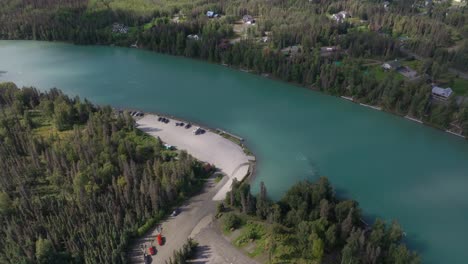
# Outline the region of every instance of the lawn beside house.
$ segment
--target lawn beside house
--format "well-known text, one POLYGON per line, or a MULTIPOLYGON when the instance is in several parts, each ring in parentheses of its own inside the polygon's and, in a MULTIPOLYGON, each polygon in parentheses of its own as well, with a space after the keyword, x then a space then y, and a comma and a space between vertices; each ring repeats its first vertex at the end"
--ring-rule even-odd
POLYGON ((452 88, 454 92, 458 95, 464 96, 468 96, 468 80, 462 79, 460 78, 456 78, 454 81, 453 87, 452 88))

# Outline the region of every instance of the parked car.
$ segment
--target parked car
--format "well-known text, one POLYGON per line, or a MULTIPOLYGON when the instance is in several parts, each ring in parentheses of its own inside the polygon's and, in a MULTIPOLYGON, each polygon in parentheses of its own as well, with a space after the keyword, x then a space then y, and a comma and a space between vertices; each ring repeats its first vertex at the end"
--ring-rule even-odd
POLYGON ((145 253, 144 258, 144 263, 147 264, 151 264, 152 263, 152 259, 150 255, 146 255, 145 253))
POLYGON ((171 214, 172 217, 174 217, 178 215, 179 213, 179 209, 175 209, 171 214))
POLYGON ((161 234, 158 234, 157 237, 157 241, 160 246, 162 246, 164 241, 163 242, 163 238, 161 234))
POLYGON ((151 248, 150 246, 148 250, 149 254, 150 255, 155 255, 156 253, 156 248, 153 246, 151 246, 151 248))
POLYGON ((186 126, 185 124, 185 128, 188 129, 192 126, 189 122, 186 126))

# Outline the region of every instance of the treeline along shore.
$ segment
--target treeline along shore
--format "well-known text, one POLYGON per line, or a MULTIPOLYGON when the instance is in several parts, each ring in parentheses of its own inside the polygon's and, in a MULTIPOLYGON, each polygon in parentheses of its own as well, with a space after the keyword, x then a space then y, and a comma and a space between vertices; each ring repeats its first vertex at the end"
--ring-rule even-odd
MULTIPOLYGON (((128 263, 126 252, 131 238, 143 235, 171 211, 172 207, 196 193, 213 171, 183 151, 168 150, 159 139, 146 134, 137 128, 135 121, 128 112, 113 111, 111 107, 97 106, 78 97, 70 98, 57 89, 42 92, 30 87, 18 88, 12 83, 0 83, 0 223, 0 263, 128 263)), ((283 263, 287 260, 293 263, 344 263, 420 263, 417 253, 409 251, 401 241, 404 232, 395 221, 388 227, 379 219, 370 227, 360 221, 361 212, 356 201, 337 199, 327 178, 322 178, 316 183, 302 182, 292 187, 280 201, 274 202, 268 199, 266 188, 262 183, 258 196, 251 195, 248 181, 240 182, 234 179, 225 201, 217 208, 220 213, 226 213, 223 220, 229 230, 245 224, 245 217, 252 217, 270 227, 271 232, 252 233, 250 240, 262 239, 265 252, 270 252, 270 263, 283 263), (234 210, 229 214, 228 207, 234 210)))
POLYGON ((314 182, 302 181, 292 186, 279 201, 272 201, 268 198, 267 187, 261 182, 259 194, 253 195, 250 191, 250 186, 248 182, 234 182, 231 191, 227 194, 224 202, 218 205, 218 214, 225 232, 231 237, 235 237, 233 243, 258 259, 266 259, 268 263, 347 263, 356 264, 389 263, 413 264, 422 263, 418 254, 409 250, 403 242, 405 234, 396 220, 389 224, 380 219, 373 220, 372 226, 362 221, 363 213, 355 200, 339 199, 327 178, 323 177, 314 182))
POLYGON ((134 120, 128 113, 118 114, 109 107, 99 107, 77 97, 71 99, 56 88, 43 93, 33 88, 18 89, 13 83, 2 83, 0 88, 0 221, 3 225, 0 229, 0 263, 127 263, 125 252, 131 237, 142 235, 171 210, 173 206, 189 197, 202 187, 205 178, 212 173, 202 164, 186 153, 166 149, 161 141, 144 133, 136 128, 134 120))
POLYGON ((466 72, 468 63, 468 11, 462 0, 457 6, 450 1, 376 1, 346 0, 328 1, 232 1, 178 0, 154 4, 147 0, 65 1, 8 0, 0 8, 0 39, 29 39, 53 41, 58 40, 81 44, 113 45, 142 48, 158 52, 199 59, 230 66, 319 90, 330 95, 352 98, 356 102, 372 106, 402 116, 409 116, 432 126, 464 136, 468 136, 468 81, 452 73, 454 68, 459 72, 466 72), (431 89, 439 87, 452 87, 454 93, 445 100, 435 98, 431 89), (385 61, 396 67, 383 67, 385 61), (408 56, 408 52, 418 56, 408 56))

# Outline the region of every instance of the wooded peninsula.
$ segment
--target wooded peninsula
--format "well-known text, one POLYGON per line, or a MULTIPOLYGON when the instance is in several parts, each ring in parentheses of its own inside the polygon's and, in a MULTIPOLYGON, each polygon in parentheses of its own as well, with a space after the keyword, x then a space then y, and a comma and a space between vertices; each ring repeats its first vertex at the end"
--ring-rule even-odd
MULTIPOLYGON (((132 237, 141 236, 168 214, 172 207, 198 191, 212 171, 186 153, 164 148, 161 141, 145 134, 136 128, 134 120, 128 113, 116 111, 109 107, 99 107, 77 97, 71 99, 56 88, 43 93, 31 87, 18 88, 12 83, 0 83, 0 237, 0 263, 127 263, 126 250, 132 237)), ((246 225, 249 231, 243 237, 243 241, 258 240, 259 249, 270 253, 269 263, 420 263, 418 255, 410 251, 402 243, 403 231, 395 221, 388 227, 379 219, 371 227, 364 223, 357 201, 339 200, 327 179, 322 177, 317 183, 302 182, 292 187, 279 202, 268 200, 266 189, 262 182, 258 196, 251 195, 249 184, 235 182, 224 203, 219 205, 218 210, 228 231, 246 225)), ((183 263, 195 244, 191 243, 175 255, 175 263, 183 263)))

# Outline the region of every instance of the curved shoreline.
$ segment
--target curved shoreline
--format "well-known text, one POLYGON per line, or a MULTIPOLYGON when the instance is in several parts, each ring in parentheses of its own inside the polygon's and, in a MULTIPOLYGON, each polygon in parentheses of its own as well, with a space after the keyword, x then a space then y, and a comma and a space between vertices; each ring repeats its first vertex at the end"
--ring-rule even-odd
MULTIPOLYGON (((243 181, 253 173, 253 162, 246 153, 241 140, 239 145, 235 140, 224 137, 218 133, 228 133, 219 129, 214 130, 204 127, 205 133, 195 135, 194 130, 201 126, 191 123, 192 127, 188 128, 175 124, 180 122, 189 123, 181 119, 172 117, 166 123, 158 120, 161 116, 167 118, 169 116, 151 113, 147 113, 142 116, 134 117, 138 129, 151 136, 162 139, 168 149, 174 147, 185 151, 199 161, 212 164, 227 176, 217 183, 212 176, 206 181, 202 192, 192 197, 177 209, 180 213, 172 215, 157 225, 161 228, 154 227, 143 236, 136 239, 134 244, 129 249, 128 254, 130 263, 143 263, 142 250, 146 251, 148 247, 153 245, 155 236, 159 233, 163 234, 165 242, 163 246, 158 246, 158 253, 153 256, 147 256, 158 263, 162 263, 170 259, 174 251, 180 249, 185 243, 188 238, 199 238, 200 233, 213 235, 210 239, 204 239, 205 247, 211 248, 212 254, 209 260, 203 263, 216 263, 217 259, 228 256, 229 262, 237 261, 238 263, 249 264, 257 263, 245 256, 232 245, 224 243, 222 247, 216 244, 224 240, 217 235, 210 233, 209 228, 216 212, 216 206, 217 202, 225 199, 227 192, 231 190, 233 180, 243 181)), ((230 133, 230 137, 236 137, 230 133)))
MULTIPOLYGON (((377 105, 378 106, 367 105, 360 102, 347 95, 335 95, 324 92, 311 85, 309 86, 290 81, 286 81, 274 76, 270 73, 264 73, 227 64, 220 62, 213 62, 199 58, 180 55, 176 55, 152 50, 146 47, 131 47, 112 44, 98 44, 100 43, 92 44, 77 44, 73 42, 63 41, 57 41, 22 39, 0 39, 2 41, 29 41, 50 42, 54 42, 67 44, 81 46, 86 46, 107 47, 112 48, 112 47, 132 49, 165 55, 167 56, 184 58, 220 66, 237 71, 255 75, 256 76, 272 80, 318 92, 322 94, 346 100, 357 104, 364 107, 394 115, 404 119, 415 121, 412 119, 406 118, 407 115, 402 115, 395 112, 384 109, 377 105)), ((416 122, 425 126, 430 127, 463 139, 468 140, 468 137, 450 130, 452 128, 440 128, 430 123, 424 122, 416 122)))
MULTIPOLYGON (((378 105, 374 106, 362 103, 356 100, 352 97, 345 95, 335 95, 324 92, 316 88, 315 85, 308 86, 294 82, 282 80, 282 79, 274 76, 270 73, 264 73, 227 64, 220 62, 219 63, 213 62, 199 58, 175 55, 162 52, 154 51, 144 47, 140 48, 135 48, 123 46, 97 45, 98 46, 113 47, 117 47, 152 52, 169 56, 190 59, 224 67, 230 69, 241 72, 254 75, 259 77, 277 81, 309 90, 315 91, 325 95, 343 99, 352 102, 361 106, 367 108, 391 114, 407 120, 416 121, 405 117, 409 115, 409 113, 406 115, 402 115, 395 112, 384 109, 378 105)), ((440 128, 430 123, 424 122, 416 122, 425 126, 439 130, 460 138, 468 140, 468 138, 462 134, 457 133, 453 132, 449 129, 440 128)), ((70 43, 73 45, 77 45, 78 44, 70 43)))
POLYGON ((185 151, 200 161, 210 163, 220 170, 224 175, 228 176, 228 180, 225 185, 211 198, 216 201, 224 200, 227 193, 230 190, 233 180, 242 181, 252 175, 253 171, 253 164, 255 161, 255 156, 249 155, 250 151, 243 145, 243 139, 237 137, 239 143, 228 138, 236 136, 224 131, 220 129, 213 129, 170 116, 170 122, 166 123, 158 121, 159 116, 168 118, 169 116, 151 113, 147 113, 142 118, 136 118, 136 123, 139 129, 151 136, 158 137, 165 143, 185 151), (196 135, 192 132, 197 127, 203 128, 206 132, 200 135, 196 135), (181 122, 186 124, 190 123, 193 127, 187 128, 174 125, 181 122))

